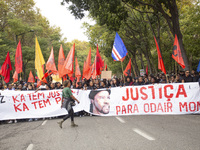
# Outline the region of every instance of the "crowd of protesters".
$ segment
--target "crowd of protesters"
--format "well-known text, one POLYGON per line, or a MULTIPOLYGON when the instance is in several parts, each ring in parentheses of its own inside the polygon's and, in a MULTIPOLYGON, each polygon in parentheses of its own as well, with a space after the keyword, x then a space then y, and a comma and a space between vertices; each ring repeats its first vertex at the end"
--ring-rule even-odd
MULTIPOLYGON (((200 73, 196 72, 194 70, 190 72, 188 71, 181 71, 176 75, 172 73, 171 75, 166 75, 162 73, 160 73, 156 76, 151 74, 147 76, 147 75, 136 77, 134 77, 134 78, 130 76, 118 78, 114 75, 113 75, 112 79, 108 80, 104 79, 92 79, 88 80, 84 79, 77 83, 76 80, 71 81, 71 88, 74 89, 91 90, 103 88, 121 87, 126 86, 135 86, 152 84, 171 83, 176 83, 195 82, 199 82, 200 84, 200 73)), ((17 83, 13 83, 3 84, 0 82, 0 90, 15 90, 19 91, 34 90, 36 91, 41 90, 51 90, 62 89, 63 87, 61 83, 59 82, 53 83, 51 77, 49 77, 48 82, 49 83, 44 83, 43 81, 39 87, 37 87, 37 83, 28 83, 21 81, 17 83)))
MULTIPOLYGON (((112 79, 108 80, 104 79, 92 79, 88 80, 84 79, 77 83, 76 80, 71 81, 71 88, 73 89, 90 90, 94 90, 104 88, 120 87, 127 86, 138 86, 151 84, 155 84, 176 83, 197 82, 199 82, 200 85, 200 71, 199 73, 192 70, 191 72, 189 71, 181 71, 177 74, 166 75, 162 73, 160 73, 156 76, 151 74, 137 77, 134 77, 134 78, 130 76, 118 78, 114 75, 113 75, 112 79)), ((22 91, 33 90, 36 92, 39 90, 50 90, 63 89, 63 85, 59 82, 53 83, 51 77, 49 77, 48 82, 49 83, 44 83, 43 81, 39 87, 37 87, 37 83, 28 83, 21 81, 17 83, 9 83, 5 85, 5 84, 0 83, 0 90, 9 90, 22 91)), ((78 115, 82 116, 87 113, 83 112, 79 112, 78 115)), ((9 123, 13 122, 17 122, 17 120, 13 120, 8 122, 9 123)), ((29 119, 30 122, 34 119, 29 119)))

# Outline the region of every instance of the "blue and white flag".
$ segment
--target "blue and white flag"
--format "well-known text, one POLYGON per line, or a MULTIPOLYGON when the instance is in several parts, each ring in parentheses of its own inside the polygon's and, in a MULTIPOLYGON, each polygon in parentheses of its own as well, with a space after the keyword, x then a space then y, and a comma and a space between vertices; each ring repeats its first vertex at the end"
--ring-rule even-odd
POLYGON ((200 72, 200 59, 199 62, 197 69, 197 72, 200 72))
POLYGON ((112 54, 111 53, 112 58, 116 61, 121 61, 127 54, 127 50, 122 40, 118 34, 116 31, 116 33, 115 40, 113 45, 112 54))

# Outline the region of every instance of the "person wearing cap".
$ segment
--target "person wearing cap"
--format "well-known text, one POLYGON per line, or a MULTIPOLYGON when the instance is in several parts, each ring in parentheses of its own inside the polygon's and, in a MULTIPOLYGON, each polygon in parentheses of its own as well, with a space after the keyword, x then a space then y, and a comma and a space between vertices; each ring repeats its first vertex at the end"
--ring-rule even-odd
POLYGON ((91 99, 90 112, 97 115, 105 115, 109 113, 110 109, 110 95, 111 91, 108 89, 104 90, 92 90, 89 95, 90 101, 91 99))
POLYGON ((64 116, 63 120, 59 122, 58 123, 61 129, 62 127, 63 122, 69 118, 70 116, 71 118, 71 125, 72 127, 76 127, 79 126, 74 123, 74 111, 72 107, 72 105, 73 107, 75 102, 73 101, 77 101, 77 103, 81 103, 72 95, 72 92, 70 88, 71 86, 71 82, 69 80, 65 80, 63 86, 64 84, 64 89, 62 91, 62 99, 61 108, 65 108, 68 112, 68 114, 64 116))

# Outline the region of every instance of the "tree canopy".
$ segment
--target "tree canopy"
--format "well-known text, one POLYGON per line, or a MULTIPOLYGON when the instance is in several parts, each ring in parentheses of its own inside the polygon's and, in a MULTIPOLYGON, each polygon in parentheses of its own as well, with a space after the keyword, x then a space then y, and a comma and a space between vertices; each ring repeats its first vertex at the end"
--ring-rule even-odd
MULTIPOLYGON (((155 74, 158 71, 157 66, 158 63, 155 42, 153 37, 156 37, 160 47, 167 72, 175 72, 176 65, 171 56, 172 55, 173 41, 176 33, 178 37, 182 55, 186 66, 186 70, 191 69, 196 70, 200 56, 198 47, 199 33, 199 1, 197 0, 125 0, 80 0, 82 1, 74 0, 63 0, 62 4, 68 3, 70 5, 68 8, 75 17, 81 19, 85 16, 85 12, 89 11, 90 17, 97 21, 93 27, 87 24, 83 25, 87 30, 87 34, 91 43, 100 43, 102 53, 110 59, 108 62, 113 71, 118 70, 120 66, 113 63, 110 56, 114 39, 115 32, 117 31, 122 38, 128 50, 128 57, 133 58, 132 62, 135 75, 139 75, 139 69, 144 69, 148 63, 150 72, 155 74)), ((125 60, 126 64, 129 60, 125 60)), ((179 65, 178 69, 181 69, 179 65)))

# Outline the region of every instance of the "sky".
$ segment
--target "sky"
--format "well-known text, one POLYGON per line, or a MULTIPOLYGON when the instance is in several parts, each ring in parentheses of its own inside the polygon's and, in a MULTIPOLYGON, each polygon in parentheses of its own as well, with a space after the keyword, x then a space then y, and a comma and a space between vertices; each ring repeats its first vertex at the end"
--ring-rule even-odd
POLYGON ((46 17, 49 21, 51 26, 55 25, 56 26, 61 28, 61 33, 63 34, 63 38, 67 37, 67 42, 71 42, 72 40, 77 39, 81 41, 88 41, 88 39, 86 35, 84 35, 85 29, 81 28, 83 23, 86 22, 92 25, 96 23, 90 19, 86 17, 85 16, 82 20, 78 19, 75 19, 75 18, 66 7, 67 7, 66 3, 63 7, 61 4, 61 2, 63 0, 34 0, 36 4, 36 8, 37 7, 41 10, 41 14, 46 17))

